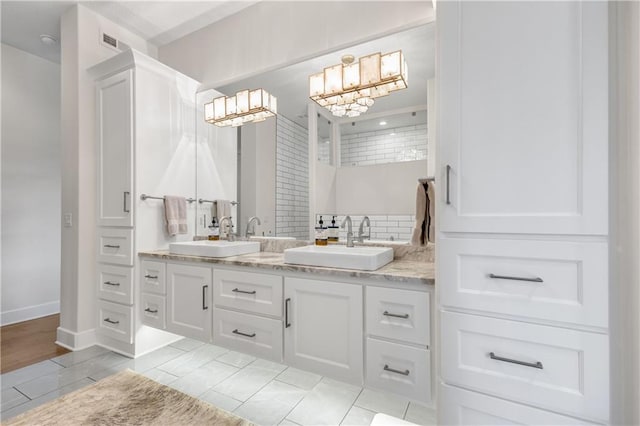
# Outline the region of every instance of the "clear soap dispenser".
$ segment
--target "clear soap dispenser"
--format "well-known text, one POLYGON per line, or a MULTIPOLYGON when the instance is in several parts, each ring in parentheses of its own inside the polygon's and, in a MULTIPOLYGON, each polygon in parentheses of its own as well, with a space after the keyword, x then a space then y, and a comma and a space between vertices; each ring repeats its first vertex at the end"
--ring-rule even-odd
POLYGON ((339 228, 336 224, 335 220, 336 216, 332 216, 331 226, 328 227, 327 232, 327 238, 329 243, 337 243, 339 240, 339 228))
POLYGON ((326 230, 323 226, 323 223, 322 216, 320 216, 318 226, 319 224, 319 226, 315 228, 315 245, 320 246, 326 246, 328 243, 327 234, 326 230))

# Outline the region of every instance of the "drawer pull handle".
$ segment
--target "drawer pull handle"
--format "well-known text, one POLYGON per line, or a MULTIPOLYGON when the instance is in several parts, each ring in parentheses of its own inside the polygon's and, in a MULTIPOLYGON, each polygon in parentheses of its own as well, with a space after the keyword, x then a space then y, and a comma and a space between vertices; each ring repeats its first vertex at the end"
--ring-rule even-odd
POLYGON ((255 290, 251 291, 247 291, 241 290, 237 288, 235 288, 231 291, 233 292, 247 294, 252 294, 250 295, 256 294, 256 292, 255 290))
POLYGON ((383 314, 385 316, 394 317, 398 318, 407 319, 409 318, 409 314, 397 314, 389 313, 388 311, 384 311, 383 314))
POLYGON ((123 194, 123 212, 128 213, 130 213, 130 209, 128 206, 128 198, 130 197, 130 193, 129 191, 125 191, 123 194))
POLYGON ((147 274, 143 277, 150 279, 158 279, 158 276, 157 275, 155 276, 147 274))
POLYGON ((511 280, 522 281, 533 282, 542 283, 544 280, 538 277, 532 278, 522 277, 508 276, 498 275, 491 273, 488 276, 493 279, 500 279, 511 280))
POLYGON ((105 322, 112 324, 119 324, 119 321, 114 321, 109 318, 105 318, 104 321, 105 322))
POLYGON ((539 361, 534 363, 521 361, 508 358, 501 357, 494 354, 494 352, 490 352, 489 357, 494 360, 511 363, 520 365, 534 368, 543 369, 543 364, 539 361))
POLYGON ((410 372, 409 370, 405 370, 403 371, 391 368, 386 364, 385 364, 383 369, 386 371, 402 375, 407 376, 411 373, 410 372))
POLYGON ((104 247, 107 248, 112 248, 119 249, 120 247, 120 245, 115 245, 105 244, 104 247))
POLYGON ((285 328, 289 328, 291 325, 291 323, 289 323, 289 308, 291 300, 291 298, 287 298, 285 301, 285 328))
POLYGON ((238 329, 236 329, 231 332, 238 335, 241 335, 247 337, 254 338, 256 335, 256 333, 248 334, 238 331, 238 329))
POLYGON ((120 286, 120 283, 118 282, 105 281, 104 283, 105 285, 114 286, 120 286))
POLYGON ((202 288, 202 309, 207 311, 208 307, 206 304, 206 293, 208 286, 209 285, 203 285, 202 288))
POLYGON ((146 307, 145 312, 154 313, 154 314, 159 312, 158 311, 157 309, 153 310, 149 308, 147 308, 146 307))

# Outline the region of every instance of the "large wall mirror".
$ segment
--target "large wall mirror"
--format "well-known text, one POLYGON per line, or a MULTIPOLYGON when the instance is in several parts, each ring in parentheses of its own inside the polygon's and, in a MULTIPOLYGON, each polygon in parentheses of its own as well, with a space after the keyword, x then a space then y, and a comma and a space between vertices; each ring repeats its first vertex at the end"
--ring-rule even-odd
POLYGON ((221 94, 230 95, 244 89, 264 88, 278 98, 278 116, 262 122, 245 124, 237 128, 227 127, 220 128, 203 122, 203 110, 198 113, 197 138, 197 198, 205 201, 199 204, 198 234, 206 234, 211 215, 209 200, 224 199, 239 202, 233 207, 234 224, 238 233, 244 236, 248 219, 255 215, 261 219, 255 235, 284 238, 310 239, 320 214, 327 225, 335 215, 337 221, 350 214, 357 228, 357 221, 366 215, 371 219, 371 238, 382 240, 409 240, 414 219, 416 187, 419 179, 434 174, 429 164, 433 153, 433 129, 428 125, 431 114, 429 85, 435 74, 434 24, 426 24, 289 66, 219 87, 199 92, 196 99, 199 108, 221 94), (399 49, 403 51, 409 69, 408 88, 377 99, 367 112, 352 118, 335 116, 309 99, 309 76, 341 62, 342 55, 349 54, 358 58, 375 52, 388 53, 399 49))

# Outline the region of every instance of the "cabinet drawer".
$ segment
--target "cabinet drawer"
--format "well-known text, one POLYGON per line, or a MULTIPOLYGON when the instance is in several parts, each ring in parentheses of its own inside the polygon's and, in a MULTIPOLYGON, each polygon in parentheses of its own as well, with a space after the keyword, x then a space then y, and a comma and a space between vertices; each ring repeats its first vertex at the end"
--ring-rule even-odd
POLYGON ((101 334, 128 343, 133 343, 133 307, 125 306, 101 300, 98 302, 99 318, 98 328, 101 334))
POLYGON ((368 338, 367 342, 366 363, 366 385, 378 389, 399 394, 415 400, 427 403, 431 401, 430 350, 420 349, 403 345, 386 342, 368 338))
POLYGON ((441 305, 508 314, 523 317, 594 326, 606 328, 608 324, 608 273, 606 263, 608 255, 606 243, 582 243, 547 241, 498 240, 443 238, 439 240, 440 249, 439 282, 441 305))
POLYGON ((98 261, 106 263, 133 266, 133 229, 98 228, 98 232, 99 236, 98 241, 98 261))
POLYGON ((447 355, 441 358, 441 374, 444 381, 487 392, 507 398, 573 415, 601 420, 609 419, 609 392, 608 374, 609 368, 608 339, 605 335, 464 314, 443 311, 441 315, 441 338, 442 353, 447 355))
POLYGON ((366 287, 366 319, 367 333, 371 335, 395 339, 428 346, 430 339, 430 320, 429 293, 376 287, 366 287))
POLYGON ((143 292, 164 295, 166 294, 166 264, 163 262, 144 260, 141 263, 141 274, 140 281, 142 285, 141 288, 143 292))
POLYGON ((282 277, 280 276, 255 273, 220 270, 214 270, 214 302, 216 306, 233 308, 250 312, 280 317, 282 316, 282 277))
POLYGON ((448 425, 474 426, 479 425, 577 425, 593 424, 584 421, 504 400, 446 385, 441 385, 438 395, 439 401, 439 420, 441 424, 448 425))
POLYGON ((283 346, 283 336, 282 321, 215 308, 213 322, 213 340, 214 344, 238 350, 278 362, 282 362, 283 346))
POLYGON ((126 266, 116 266, 97 264, 98 274, 98 295, 100 299, 125 304, 132 305, 134 301, 133 292, 133 285, 132 276, 133 268, 126 266))
POLYGON ((141 296, 142 322, 146 325, 156 328, 162 329, 166 329, 166 297, 152 294, 143 293, 141 296))

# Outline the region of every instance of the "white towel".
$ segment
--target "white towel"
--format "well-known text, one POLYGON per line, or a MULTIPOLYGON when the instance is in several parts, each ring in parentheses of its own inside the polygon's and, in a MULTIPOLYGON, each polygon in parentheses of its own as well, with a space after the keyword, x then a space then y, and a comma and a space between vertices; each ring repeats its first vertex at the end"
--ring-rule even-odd
POLYGON ((185 234, 188 232, 187 221, 187 215, 186 198, 178 196, 164 196, 164 202, 166 223, 167 229, 167 233, 171 236, 178 234, 185 234))
POLYGON ((411 239, 411 245, 425 245, 425 233, 423 227, 428 214, 427 207, 427 194, 422 183, 419 182, 416 191, 416 211, 415 224, 411 239))
POLYGON ((436 236, 435 235, 435 202, 436 198, 435 191, 435 182, 431 180, 428 184, 427 195, 428 203, 428 207, 426 212, 427 224, 427 238, 424 239, 429 241, 427 242, 435 243, 436 236))

